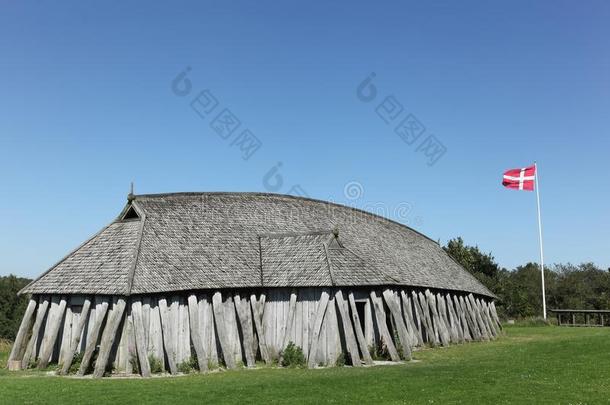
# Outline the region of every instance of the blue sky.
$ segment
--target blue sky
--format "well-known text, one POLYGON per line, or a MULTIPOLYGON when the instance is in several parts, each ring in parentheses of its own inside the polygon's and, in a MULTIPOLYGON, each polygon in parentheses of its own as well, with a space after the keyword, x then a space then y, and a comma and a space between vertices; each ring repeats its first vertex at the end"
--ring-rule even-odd
POLYGON ((114 218, 122 208, 132 180, 138 193, 185 191, 269 191, 262 178, 279 162, 283 185, 276 190, 284 194, 297 183, 309 196, 364 207, 382 207, 383 212, 442 242, 459 235, 493 255, 507 268, 538 259, 535 194, 504 189, 500 184, 503 170, 538 162, 547 263, 592 261, 605 268, 610 266, 609 170, 608 165, 610 114, 610 3, 600 1, 482 2, 198 2, 163 5, 146 2, 111 2, 96 5, 69 2, 6 2, 0 15, 0 172, 0 273, 35 277, 114 218), (393 129, 410 113, 426 128, 422 136, 410 146, 393 129), (211 121, 227 107, 242 124, 225 141, 211 126, 211 121), (219 102, 209 116, 200 117, 189 105, 205 89, 219 102), (447 151, 432 166, 419 145, 432 133, 447 151), (263 145, 246 161, 236 139, 247 128, 263 145), (357 97, 357 86, 374 71, 375 100, 366 103, 357 97), (189 66, 190 93, 179 97, 172 89, 172 81, 189 66), (400 114, 379 115, 390 96, 404 108, 400 114), (344 188, 355 181, 359 198, 347 198, 344 188))

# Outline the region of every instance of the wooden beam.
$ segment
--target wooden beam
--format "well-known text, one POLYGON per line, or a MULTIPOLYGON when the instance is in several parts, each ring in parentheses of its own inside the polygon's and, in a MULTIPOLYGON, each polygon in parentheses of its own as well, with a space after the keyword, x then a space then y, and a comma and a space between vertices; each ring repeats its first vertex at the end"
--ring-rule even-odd
POLYGON ((438 334, 435 330, 430 314, 428 303, 424 294, 421 291, 417 294, 413 291, 414 297, 418 298, 422 318, 426 332, 427 338, 428 343, 433 347, 439 345, 438 334))
POLYGON ((294 322, 296 310, 297 297, 297 290, 293 289, 290 294, 289 305, 286 324, 280 349, 279 365, 283 364, 282 363, 283 357, 283 351, 287 346, 289 342, 290 335, 294 322))
POLYGON ((38 363, 38 368, 41 369, 48 366, 55 344, 64 315, 67 303, 66 297, 57 298, 59 297, 53 297, 51 304, 51 308, 46 330, 42 341, 38 363))
POLYGON ((126 299, 123 297, 119 297, 108 316, 108 320, 104 329, 101 340, 100 347, 93 374, 95 378, 100 378, 104 375, 112 347, 117 334, 118 329, 124 314, 126 306, 126 299))
POLYGON ((445 297, 445 305, 447 308, 450 319, 451 325, 453 330, 456 335, 458 343, 463 343, 464 339, 463 330, 461 326, 461 321, 455 310, 451 296, 448 292, 445 297))
POLYGON ((37 301, 31 297, 23 317, 17 334, 9 356, 7 364, 12 361, 18 361, 21 363, 25 349, 27 336, 31 329, 32 324, 34 320, 34 313, 37 305, 37 301))
POLYGON ((435 296, 431 293, 429 289, 426 289, 425 292, 429 309, 432 315, 434 325, 440 339, 440 343, 444 346, 447 346, 450 342, 449 336, 443 321, 440 317, 437 308, 435 296))
POLYGON ((131 305, 132 320, 134 325, 134 331, 137 354, 137 358, 139 361, 141 377, 150 377, 151 373, 150 364, 148 358, 148 348, 146 340, 146 333, 144 329, 144 325, 142 303, 139 299, 134 299, 131 305))
POLYGON ((495 303, 493 300, 490 303, 490 307, 492 315, 496 323, 500 330, 502 330, 502 325, 500 321, 496 310, 495 303))
POLYGON ((361 366, 361 362, 358 350, 358 345, 356 341, 355 333, 353 328, 351 319, 349 315, 349 309, 343 295, 342 290, 337 290, 335 294, 335 300, 340 313, 347 349, 349 355, 350 355, 353 366, 361 366))
POLYGON ((93 325, 87 338, 87 343, 78 373, 78 375, 83 376, 86 372, 88 370, 90 361, 95 350, 100 333, 101 327, 108 309, 109 303, 107 298, 104 298, 100 305, 96 309, 96 313, 90 317, 90 323, 93 322, 93 325))
POLYGON ((393 318, 403 352, 403 356, 405 360, 410 361, 412 356, 411 351, 411 347, 409 334, 403 319, 401 309, 396 296, 393 291, 389 289, 385 289, 382 294, 393 318))
POLYGON ((406 325, 408 330, 411 341, 411 346, 423 346, 423 340, 421 335, 417 327, 413 318, 413 312, 412 307, 409 296, 405 293, 404 289, 400 291, 400 296, 398 299, 402 304, 403 311, 406 325))
POLYGON ((459 316, 462 329, 463 336, 465 341, 468 342, 472 340, 472 336, 471 336, 467 319, 464 311, 457 295, 453 294, 452 297, 457 314, 459 316))
POLYGON ((62 369, 60 370, 60 374, 64 375, 68 373, 79 344, 82 336, 84 327, 86 323, 90 308, 91 304, 91 300, 89 298, 85 298, 80 315, 78 322, 76 326, 73 330, 71 339, 68 350, 64 358, 62 369))
POLYGON ((271 364, 272 362, 266 342, 265 334, 263 326, 263 314, 265 298, 265 294, 261 294, 260 304, 257 300, 255 294, 252 294, 250 299, 256 331, 258 338, 259 350, 260 350, 262 359, 264 360, 266 364, 271 364))
POLYGON ((226 327, 226 322, 221 292, 215 292, 212 298, 213 309, 215 322, 216 330, 221 347, 222 354, 225 364, 228 369, 235 369, 236 367, 234 353, 232 344, 228 339, 226 327))
POLYGON ((480 339, 485 340, 489 340, 489 337, 486 331, 482 320, 474 302, 474 298, 472 294, 468 294, 465 298, 465 303, 472 318, 480 333, 480 339))
POLYGON ((392 360, 393 361, 399 361, 401 360, 396 349, 386 323, 386 316, 382 300, 378 298, 374 290, 370 291, 370 295, 374 310, 380 337, 381 337, 383 345, 384 343, 392 360))
POLYGON ((190 326, 190 331, 191 339, 196 353, 200 372, 204 372, 208 371, 208 362, 209 356, 203 343, 203 339, 201 335, 201 326, 199 322, 199 315, 198 300, 196 294, 191 294, 188 298, 188 306, 190 326))
POLYGON ((348 295, 348 300, 350 305, 355 332, 358 343, 362 357, 366 365, 372 365, 373 361, 371 356, 369 350, 359 316, 357 309, 353 292, 350 291, 348 295))
MULTIPOLYGON (((255 367, 255 353, 253 352, 254 344, 254 334, 251 316, 250 306, 246 298, 241 298, 239 294, 234 294, 234 303, 241 327, 243 340, 243 349, 247 367, 255 367)), ((239 340, 239 336, 235 337, 239 340)))
POLYGON ((316 365, 316 355, 317 351, 320 332, 325 313, 328 305, 329 299, 329 295, 327 291, 322 291, 318 304, 314 320, 312 336, 308 353, 308 367, 313 369, 316 365))
POLYGON ((459 341, 457 334, 457 331, 454 324, 452 324, 450 318, 450 314, 446 304, 444 296, 440 292, 435 295, 437 302, 437 307, 439 311, 439 314, 447 332, 451 343, 458 343, 459 341))
POLYGON ((38 307, 36 317, 30 338, 27 345, 22 361, 21 368, 26 370, 29 366, 29 364, 31 359, 36 357, 36 346, 37 342, 43 322, 47 313, 47 310, 49 306, 49 298, 45 296, 40 298, 40 303, 38 307))
POLYGON ((175 346, 173 329, 166 298, 161 298, 159 301, 159 306, 163 336, 163 341, 168 362, 170 373, 174 375, 177 374, 177 370, 175 346))

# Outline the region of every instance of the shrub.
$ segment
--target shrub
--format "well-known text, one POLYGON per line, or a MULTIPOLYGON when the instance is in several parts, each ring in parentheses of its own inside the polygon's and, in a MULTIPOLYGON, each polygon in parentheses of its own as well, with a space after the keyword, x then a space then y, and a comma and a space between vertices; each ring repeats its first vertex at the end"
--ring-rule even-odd
POLYGON ((190 359, 185 360, 177 366, 179 372, 186 374, 189 374, 191 371, 199 369, 198 368, 197 360, 193 357, 188 358, 190 359))
POLYGON ((305 357, 301 348, 302 347, 296 346, 291 340, 287 346, 282 353, 282 366, 287 367, 302 367, 306 365, 305 357))
POLYGON ((69 374, 76 374, 78 371, 82 362, 84 352, 79 352, 74 355, 72 363, 68 371, 69 374))
POLYGON ((346 356, 345 352, 341 352, 337 358, 335 365, 338 367, 342 367, 346 365, 346 356))
POLYGON ((159 359, 152 354, 149 354, 148 359, 150 367, 151 373, 162 373, 163 371, 163 365, 160 359, 159 359))

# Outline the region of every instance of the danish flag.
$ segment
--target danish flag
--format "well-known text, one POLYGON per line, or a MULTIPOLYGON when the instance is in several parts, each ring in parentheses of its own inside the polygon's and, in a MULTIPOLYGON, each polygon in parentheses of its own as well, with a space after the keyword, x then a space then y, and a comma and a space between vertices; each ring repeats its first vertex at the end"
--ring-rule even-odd
POLYGON ((519 169, 513 169, 509 170, 504 173, 502 183, 505 187, 520 190, 533 191, 535 186, 535 179, 536 165, 531 166, 519 169))

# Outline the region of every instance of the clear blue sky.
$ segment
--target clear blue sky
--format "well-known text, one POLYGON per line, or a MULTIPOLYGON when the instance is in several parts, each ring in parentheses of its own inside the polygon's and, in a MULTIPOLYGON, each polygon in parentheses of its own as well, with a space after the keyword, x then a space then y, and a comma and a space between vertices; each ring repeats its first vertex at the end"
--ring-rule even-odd
POLYGON ((604 1, 434 2, 202 2, 161 5, 148 2, 110 2, 96 5, 73 2, 4 2, 0 16, 0 141, 0 273, 35 277, 110 221, 121 211, 132 180, 138 193, 185 191, 267 191, 262 178, 279 161, 284 193, 299 183, 309 196, 363 207, 382 206, 395 218, 442 242, 459 235, 493 255, 508 268, 538 259, 535 194, 504 189, 500 184, 502 171, 539 161, 547 263, 592 261, 605 268, 610 266, 609 161, 610 143, 610 3, 604 1), (398 119, 412 113, 427 129, 419 141, 410 146, 393 132, 398 121, 386 125, 375 109, 389 95, 405 107, 398 119), (222 108, 230 108, 242 125, 225 141, 209 125, 222 108), (247 162, 233 142, 242 129, 249 129, 263 144, 247 162), (210 116, 201 119, 188 104, 206 88, 220 103, 210 116), (431 167, 417 143, 433 133, 447 152, 431 167), (373 71, 377 98, 366 104, 356 96, 356 87, 373 71), (192 90, 184 97, 172 92, 172 80, 188 66, 192 90), (356 200, 346 198, 344 188, 349 181, 362 185, 363 194, 356 200), (395 207, 411 206, 407 216, 396 216, 395 207))

